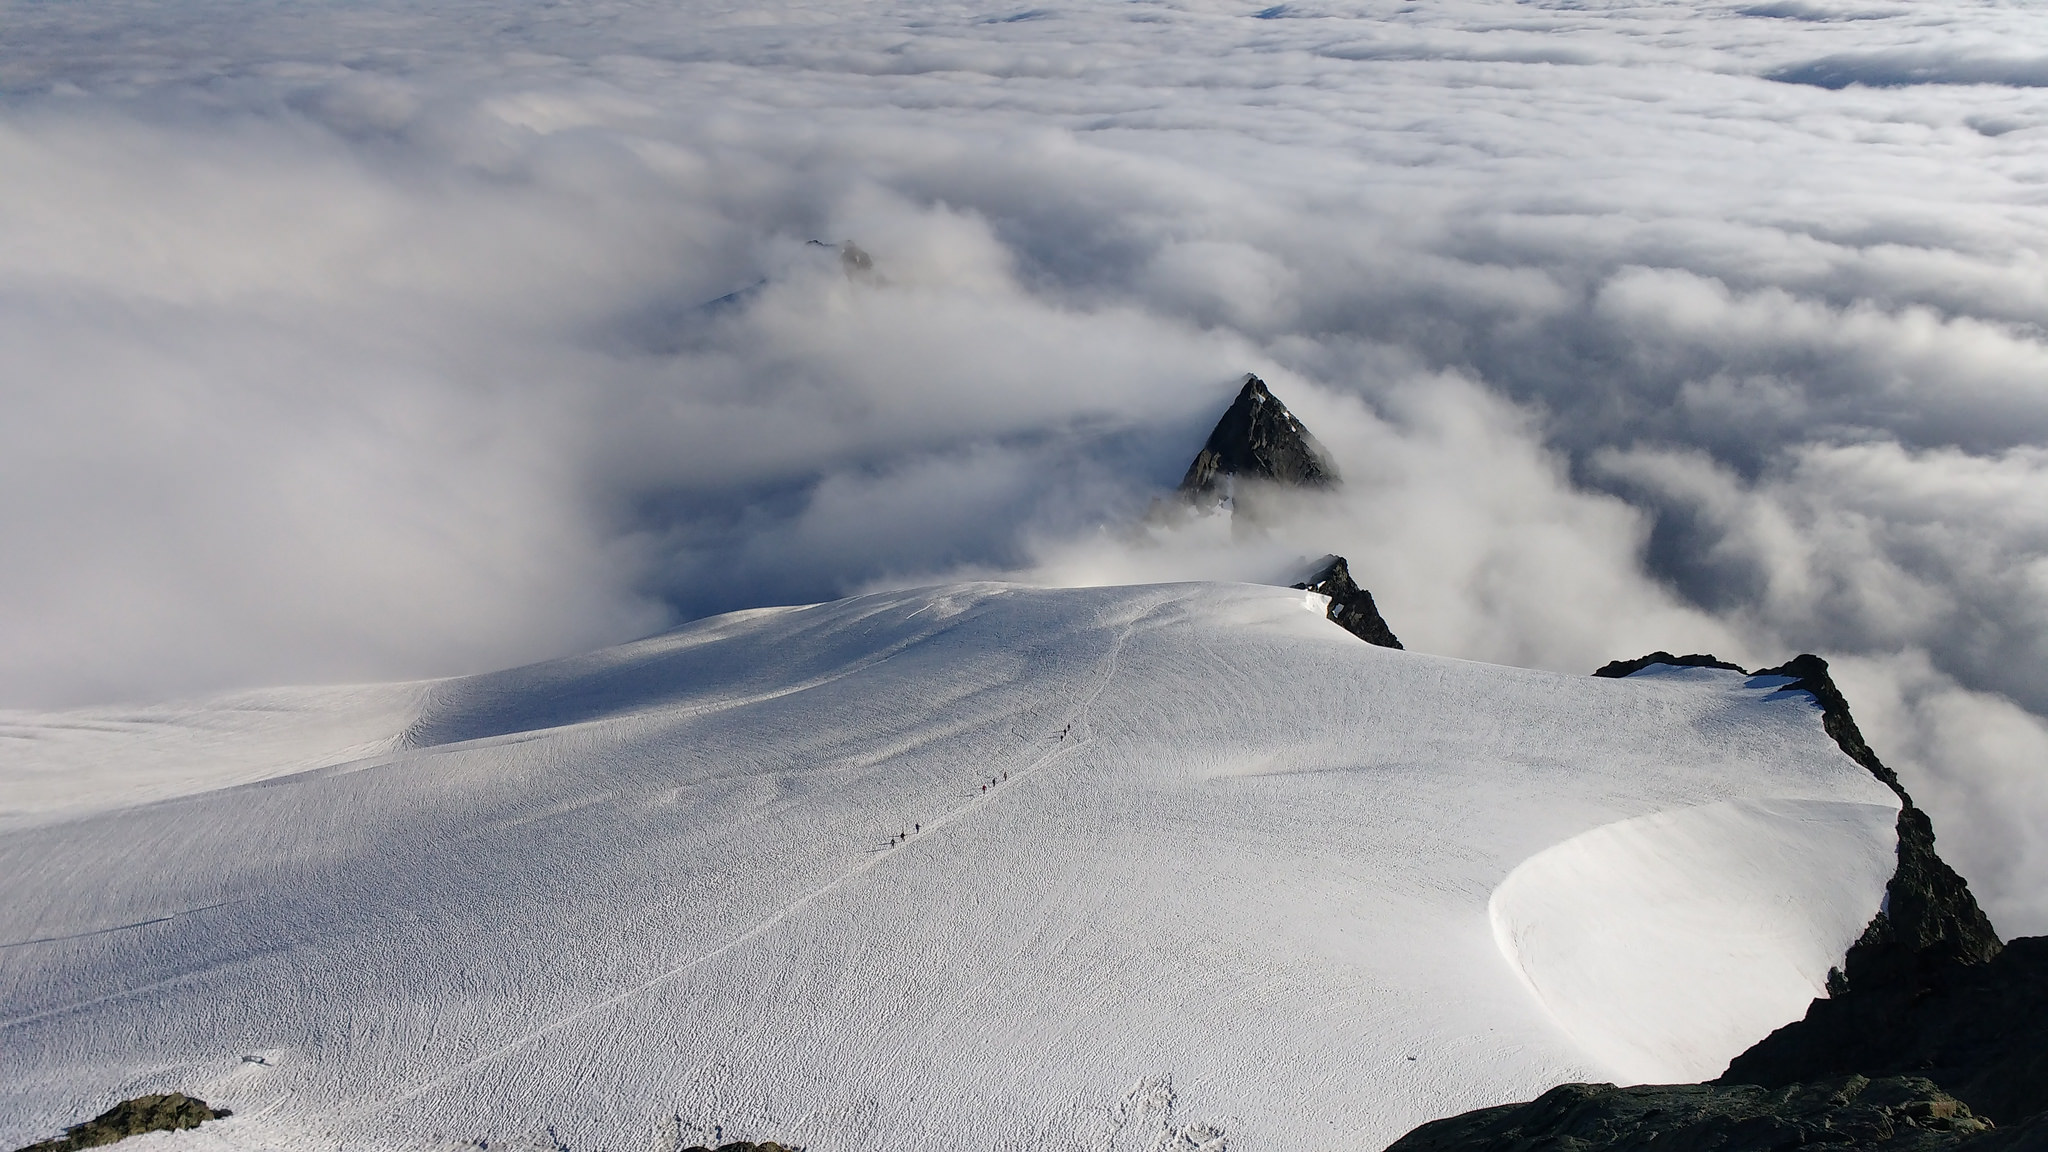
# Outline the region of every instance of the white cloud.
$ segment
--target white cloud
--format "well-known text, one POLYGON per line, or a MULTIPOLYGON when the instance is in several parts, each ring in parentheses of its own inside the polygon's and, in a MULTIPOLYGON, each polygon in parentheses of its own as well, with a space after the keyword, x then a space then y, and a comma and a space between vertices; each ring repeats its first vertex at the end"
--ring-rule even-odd
POLYGON ((1895 744, 1942 783, 1944 844, 1982 838, 1968 868, 2020 928, 2048 928, 2039 858, 2006 814, 2032 813, 2033 735, 2048 706, 2048 542, 2038 521, 2048 440, 2048 234, 2037 208, 2048 94, 2004 45, 2048 42, 2048 15, 2002 3, 1550 7, 1486 0, 1271 5, 1178 0, 1042 8, 769 0, 658 9, 602 3, 522 10, 367 3, 330 8, 199 1, 156 11, 59 6, 13 12, 0 72, 0 700, 46 703, 294 679, 409 676, 483 667, 622 638, 689 614, 952 573, 1028 572, 1050 580, 1254 575, 1328 549, 1349 553, 1413 646, 1574 670, 1658 646, 1770 661, 1803 646, 1891 673, 1895 744), (1243 370, 1264 374, 1336 452, 1350 484, 1334 499, 1295 501, 1256 535, 1201 521, 1133 545, 1128 527, 1179 472, 1243 370), (813 241, 858 241, 875 266, 858 276, 813 241))

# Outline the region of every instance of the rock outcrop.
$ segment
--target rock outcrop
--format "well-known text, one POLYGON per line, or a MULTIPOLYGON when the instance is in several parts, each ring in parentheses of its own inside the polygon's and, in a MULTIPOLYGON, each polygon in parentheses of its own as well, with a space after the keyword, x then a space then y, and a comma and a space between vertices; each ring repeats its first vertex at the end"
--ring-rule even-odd
POLYGON ((228 1110, 212 1108, 202 1100, 179 1093, 142 1096, 124 1101, 91 1120, 69 1127, 64 1136, 25 1147, 18 1152, 67 1152, 109 1144, 127 1137, 157 1131, 173 1131, 195 1128, 205 1121, 223 1118, 231 1114, 228 1110))
POLYGON ((1256 375, 1248 375, 1239 395, 1219 421, 1187 471, 1177 490, 1183 499, 1196 504, 1227 503, 1235 498, 1236 481, 1244 478, 1293 487, 1322 488, 1336 484, 1338 475, 1303 424, 1273 395, 1256 375))
POLYGON ((1832 680, 1827 662, 1819 656, 1810 653, 1799 655, 1781 666, 1760 670, 1753 674, 1759 677, 1784 677, 1790 680, 1783 690, 1809 692, 1820 705, 1823 713, 1823 728, 1851 758, 1864 767, 1910 804, 1910 799, 1894 772, 1880 760, 1864 739, 1852 716, 1846 699, 1832 680))
MULTIPOLYGON (((1767 1152, 1811 1145, 1884 1150, 1965 1148, 1967 1152, 2048 1152, 2048 937, 2001 942, 1962 878, 1935 854, 1932 824, 1865 741, 1823 658, 1808 654, 1754 676, 1781 678, 1780 690, 1808 692, 1821 707, 1824 731, 1851 757, 1900 796, 1898 864, 1880 911, 1829 980, 1829 997, 1812 1001, 1804 1018, 1779 1029, 1741 1055, 1711 1084, 1666 1086, 1564 1085, 1529 1103, 1484 1109, 1424 1125, 1393 1144, 1388 1152, 1594 1152, 1655 1147, 1660 1152, 1767 1152)), ((1655 654, 1603 666, 1595 675, 1623 677, 1655 664, 1744 670, 1708 655, 1655 654)))
MULTIPOLYGON (((1190 465, 1176 492, 1185 507, 1227 507, 1235 514, 1253 512, 1244 502, 1250 491, 1239 482, 1311 489, 1334 487, 1338 480, 1336 471, 1306 428, 1256 375, 1247 375, 1240 391, 1190 465)), ((1404 647, 1379 612, 1370 592, 1356 585, 1344 558, 1330 554, 1317 563, 1295 587, 1329 596, 1327 618, 1371 644, 1396 649, 1404 647)), ((1169 505, 1155 505, 1154 516, 1162 515, 1169 505)))
POLYGON ((1855 1072, 1870 1076, 1904 1074, 1925 1077, 1970 1106, 1975 1113, 2006 1125, 2048 1111, 2048 937, 2014 939, 1986 963, 1961 963, 1951 957, 1916 968, 1910 980, 1861 981, 1853 974, 1845 991, 1813 1002, 1803 1020, 1784 1026, 1735 1059, 1717 1083, 1776 1087, 1855 1072))
MULTIPOLYGON (((1997 934, 1963 879, 1935 852, 1932 822, 1914 803, 1896 775, 1867 744, 1823 657, 1804 653, 1783 665, 1744 674, 1786 679, 1779 690, 1807 692, 1821 707, 1823 729, 1848 756, 1888 786, 1903 802, 1897 821, 1899 862, 1882 907, 1859 940, 1851 948, 1839 973, 1830 981, 1831 991, 1893 983, 1912 988, 1929 972, 1949 963, 1980 964, 1992 959, 2002 948, 1997 934)), ((1660 651, 1634 660, 1610 663, 1593 674, 1621 678, 1654 664, 1715 667, 1743 672, 1740 666, 1703 654, 1680 657, 1660 651)))
POLYGON ((1678 1085, 1619 1088, 1610 1084, 1569 1084, 1555 1088, 1532 1102, 1482 1109, 1421 1126, 1394 1143, 1387 1152, 1586 1152, 1593 1149, 1655 1149, 1659 1152, 1768 1152, 1805 1146, 1826 1146, 1894 1152, 1931 1152, 1952 1148, 1991 1129, 1971 1109, 1927 1080, 1913 1077, 1875 1079, 1850 1076, 1775 1090, 1752 1086, 1678 1085))
POLYGON ((1342 557, 1332 555, 1320 560, 1305 581, 1294 584, 1295 588, 1319 593, 1329 597, 1327 618, 1364 640, 1378 646, 1397 649, 1404 647, 1379 613, 1371 593, 1357 585, 1349 573, 1347 561, 1342 557))
POLYGON ((1746 673, 1745 669, 1736 664, 1721 660, 1709 654, 1694 654, 1679 656, 1661 650, 1630 660, 1616 660, 1593 672, 1592 676, 1607 678, 1624 678, 1653 665, 1659 664, 1680 667, 1706 667, 1746 673))

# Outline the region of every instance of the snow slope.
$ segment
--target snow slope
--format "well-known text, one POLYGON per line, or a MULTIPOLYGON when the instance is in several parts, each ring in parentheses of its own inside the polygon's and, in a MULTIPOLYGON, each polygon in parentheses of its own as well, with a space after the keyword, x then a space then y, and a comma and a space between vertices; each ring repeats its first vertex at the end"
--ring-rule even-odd
MULTIPOLYGON (((488 1143, 638 1152, 721 1138, 787 1139, 815 1149, 1373 1149, 1421 1120, 1533 1094, 1563 1079, 1697 1077, 1796 1013, 1877 905, 1891 865, 1894 798, 1826 739, 1811 698, 1727 672, 1661 670, 1618 681, 1489 666, 1367 646, 1329 622, 1303 593, 1232 584, 1050 590, 972 584, 720 617, 617 649, 487 676, 335 696, 326 720, 185 719, 217 735, 245 722, 256 762, 326 765, 230 786, 114 799, 107 785, 162 759, 166 735, 143 724, 102 735, 106 768, 93 806, 48 804, 52 740, 10 742, 0 784, 0 1000, 0 1146, 27 1142, 141 1090, 180 1088, 236 1110, 235 1118, 155 1142, 203 1148, 357 1148, 488 1143)), ((260 773, 222 737, 223 784, 260 773)), ((13 728, 61 732, 65 716, 12 716, 13 728)))
POLYGON ((50 714, 0 710, 0 834, 12 827, 234 785, 394 750, 425 697, 425 684, 283 688, 240 693, 198 703, 99 707, 50 714))

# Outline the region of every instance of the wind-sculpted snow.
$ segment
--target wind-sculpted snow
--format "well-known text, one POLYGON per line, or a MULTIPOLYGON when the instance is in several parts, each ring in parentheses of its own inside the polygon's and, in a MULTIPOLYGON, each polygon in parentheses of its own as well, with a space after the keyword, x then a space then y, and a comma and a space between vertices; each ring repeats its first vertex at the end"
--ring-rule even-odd
MULTIPOLYGON (((1627 1076, 1629 1061, 1586 1037, 1599 989, 1578 988, 1568 1017, 1538 964, 1539 999, 1498 949, 1488 904, 1506 901, 1524 940, 1611 930, 1586 912, 1603 878, 1534 864, 1605 838, 1645 877, 1634 898, 1666 900, 1683 871, 1693 897, 1646 919, 1651 946, 1605 959, 1622 993, 1672 954, 1719 975, 1671 1004, 1623 998, 1634 1029, 1697 1055, 1779 1025, 1725 978, 1737 969, 1803 977, 1876 908, 1892 847, 1859 814, 1892 796, 1825 737, 1810 699, 1712 670, 1618 681, 1499 667, 1373 647, 1305 608, 1301 591, 1225 584, 1046 590, 977 583, 724 617, 590 656, 438 685, 373 756, 231 787, 29 823, 0 842, 0 1143, 23 1144, 141 1091, 185 1090, 235 1114, 181 1139, 237 1149, 418 1147, 479 1139, 596 1150, 773 1138, 815 1149, 1275 1149, 1379 1146, 1422 1120, 1537 1094, 1556 1082, 1627 1076), (1773 892, 1772 933, 1693 914, 1773 892), (1735 1038, 1716 1020, 1726 1010, 1756 1033, 1735 1038)), ((156 736, 138 729, 108 755, 147 758, 156 736)), ((0 801, 34 765, 1 772, 0 801)))
POLYGON ((1493 925, 1502 952, 1564 1029, 1626 1082, 1674 1083, 1709 1079, 1779 1023, 1798 1018, 1813 999, 1826 995, 1825 979, 1868 923, 1857 917, 1870 891, 1882 888, 1892 872, 1896 804, 1744 800, 1657 813, 1597 828, 1529 858, 1512 873, 1489 902, 1493 925))

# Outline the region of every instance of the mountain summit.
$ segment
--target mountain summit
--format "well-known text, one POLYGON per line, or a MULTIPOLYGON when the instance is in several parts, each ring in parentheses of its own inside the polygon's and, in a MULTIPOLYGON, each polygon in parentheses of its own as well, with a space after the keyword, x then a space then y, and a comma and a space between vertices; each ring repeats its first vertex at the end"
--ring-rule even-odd
POLYGON ((1250 477, 1296 487, 1330 487, 1338 481, 1337 474, 1303 424, 1269 390, 1257 375, 1247 375, 1244 385, 1191 464, 1177 491, 1189 501, 1226 500, 1231 497, 1234 477, 1250 477))

